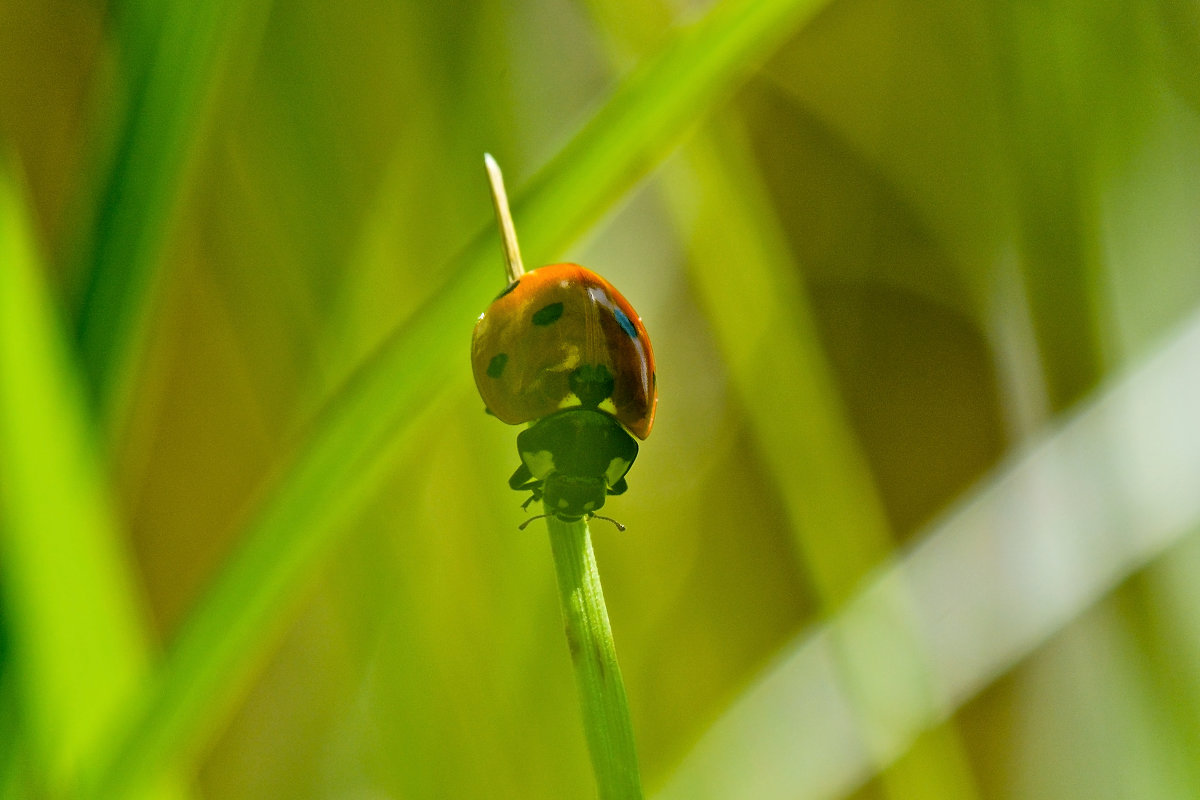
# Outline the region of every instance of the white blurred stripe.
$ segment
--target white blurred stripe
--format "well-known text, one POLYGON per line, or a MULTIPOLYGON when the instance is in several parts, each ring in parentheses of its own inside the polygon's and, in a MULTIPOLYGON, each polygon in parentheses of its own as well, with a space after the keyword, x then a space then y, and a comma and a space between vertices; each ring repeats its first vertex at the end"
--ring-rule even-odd
POLYGON ((881 765, 900 755, 915 736, 992 682, 1119 583, 1200 525, 1200 319, 1197 315, 1157 351, 959 503, 908 552, 871 578, 862 591, 828 624, 799 637, 698 742, 657 797, 666 800, 757 800, 838 797, 860 783, 881 765))

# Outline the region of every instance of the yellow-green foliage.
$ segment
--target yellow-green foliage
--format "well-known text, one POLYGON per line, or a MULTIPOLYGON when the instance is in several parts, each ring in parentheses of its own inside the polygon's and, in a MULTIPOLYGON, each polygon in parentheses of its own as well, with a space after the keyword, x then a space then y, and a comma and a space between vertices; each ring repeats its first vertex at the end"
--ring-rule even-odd
POLYGON ((527 266, 570 258, 610 278, 640 311, 655 345, 662 402, 625 493, 605 506, 629 531, 593 530, 648 795, 671 797, 1196 797, 1200 788, 1200 639, 1195 624, 1200 471, 1195 373, 1200 274, 1200 10, 1184 0, 1138 0, 1111 8, 1078 0, 782 0, 527 2, 0 2, 0 798, 587 797, 595 792, 544 534, 518 531, 520 498, 507 488, 517 431, 484 414, 469 378, 470 325, 504 281, 481 159, 490 150, 505 169, 527 266))

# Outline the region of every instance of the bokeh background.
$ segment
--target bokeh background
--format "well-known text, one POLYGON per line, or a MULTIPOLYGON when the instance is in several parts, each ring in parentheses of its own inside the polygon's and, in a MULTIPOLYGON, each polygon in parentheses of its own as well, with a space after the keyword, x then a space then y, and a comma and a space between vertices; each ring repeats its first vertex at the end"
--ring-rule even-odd
POLYGON ((630 530, 592 525, 649 794, 675 797, 1156 798, 1200 797, 1200 555, 1195 410, 1142 411, 1165 435, 1151 440, 1112 407, 1124 396, 1194 397, 1198 352, 1182 332, 1200 308, 1200 5, 1192 0, 819 0, 724 3, 624 0, 184 2, 0 0, 0 325, 2 604, 0 639, 0 797, 414 798, 587 797, 594 793, 544 530, 517 531, 520 498, 507 489, 517 431, 485 415, 470 380, 470 325, 504 281, 480 157, 491 151, 505 169, 527 261, 578 260, 611 279, 639 310, 656 347, 661 400, 655 429, 610 512, 630 530), (917 602, 915 626, 848 624, 879 579, 897 575, 948 611, 998 597, 992 610, 951 631, 963 652, 927 645, 947 630, 917 602), (786 669, 818 643, 832 653, 823 671, 786 669), (1008 547, 1036 527, 1040 547, 1008 547), (1078 459, 1054 461, 1065 435, 1078 459), (767 714, 736 716, 764 696, 767 714), (987 521, 962 511, 990 502, 987 521), (842 699, 807 707, 792 696, 842 699))

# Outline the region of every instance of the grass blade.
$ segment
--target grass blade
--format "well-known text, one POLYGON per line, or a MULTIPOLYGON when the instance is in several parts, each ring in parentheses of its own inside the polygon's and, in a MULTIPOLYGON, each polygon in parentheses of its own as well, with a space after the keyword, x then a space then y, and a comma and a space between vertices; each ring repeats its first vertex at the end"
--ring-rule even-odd
MULTIPOLYGON (((777 486, 787 511, 799 564, 815 588, 823 613, 835 613, 867 573, 890 557, 893 545, 891 531, 868 464, 835 387, 836 381, 822 349, 800 269, 793 263, 761 186, 756 184, 747 141, 730 125, 713 125, 683 151, 700 189, 698 215, 692 235, 691 276, 708 309, 708 315, 745 406, 760 451, 774 474, 790 476, 777 486), (730 264, 737 264, 736 280, 730 280, 730 264), (729 315, 730 306, 751 312, 729 315), (764 386, 762 374, 777 376, 764 386)), ((882 785, 887 796, 974 796, 968 762, 952 725, 923 741, 903 766, 882 770, 882 785)), ((852 706, 868 705, 871 686, 848 683, 846 687, 852 706)), ((872 731, 870 714, 858 715, 865 742, 886 741, 889 734, 872 731)), ((696 201, 680 196, 679 205, 685 207, 696 201)))
POLYGON ((739 85, 743 78, 819 10, 828 0, 771 0, 764 2, 737 1, 719 4, 700 23, 688 28, 634 71, 606 105, 589 122, 536 177, 514 205, 514 215, 520 223, 523 249, 531 263, 544 263, 666 155, 698 123, 739 85))
POLYGON ((1095 169, 1084 145, 1093 135, 1094 115, 1082 112, 1088 102, 1067 76, 1075 70, 1095 70, 1086 53, 1088 40, 1074 38, 1075 22, 1062 7, 1055 14, 1033 13, 1019 6, 995 6, 994 11, 999 42, 996 48, 1003 92, 1005 128, 1017 165, 1016 209, 1019 217, 1023 275, 1052 409, 1064 409, 1098 382, 1108 366, 1103 331, 1107 284, 1100 241, 1098 209, 1103 205, 1095 187, 1095 169))
POLYGON ((821 345, 802 274, 776 225, 763 187, 756 185, 747 142, 729 125, 713 125, 687 147, 684 153, 694 179, 678 182, 677 206, 697 205, 696 218, 691 232, 690 275, 705 305, 708 318, 746 406, 760 451, 774 474, 790 476, 777 487, 788 512, 797 553, 825 608, 833 609, 845 601, 865 573, 888 557, 894 540, 869 465, 852 428, 821 345), (762 374, 778 375, 764 387, 762 374), (745 314, 729 314, 728 308, 747 309, 745 314), (691 185, 699 189, 697 202, 691 185))
POLYGON ((588 743, 600 799, 605 800, 640 799, 642 795, 637 757, 630 713, 586 519, 568 523, 548 515, 546 520, 554 556, 565 630, 578 689, 588 743))
POLYGON ((110 156, 100 173, 92 218, 85 222, 83 239, 75 245, 83 285, 76 330, 100 419, 120 424, 134 381, 159 280, 162 254, 178 202, 186 185, 187 167, 203 129, 208 106, 233 34, 244 29, 245 10, 243 0, 222 0, 210 3, 157 3, 129 1, 118 6, 118 36, 122 49, 126 84, 131 87, 131 97, 111 123, 115 131, 110 156))
POLYGON ((54 797, 71 789, 80 765, 91 758, 149 670, 148 646, 130 568, 114 518, 88 424, 85 400, 35 252, 30 225, 15 181, 0 171, 0 475, 0 510, 0 561, 11 672, 34 774, 30 777, 54 797))
MULTIPOLYGON (((108 798, 152 775, 171 755, 194 744, 230 700, 231 687, 238 685, 264 644, 264 632, 275 627, 301 582, 367 497, 377 491, 387 459, 410 421, 449 383, 466 381, 466 343, 474 316, 497 289, 498 242, 490 230, 453 262, 450 281, 370 358, 334 396, 278 476, 243 535, 242 543, 179 633, 160 676, 147 695, 133 726, 116 737, 112 755, 97 767, 97 794, 108 798)), ((514 204, 526 254, 538 264, 565 245, 633 185, 703 114, 733 89, 741 78, 822 4, 814 0, 723 3, 635 73, 514 204)))

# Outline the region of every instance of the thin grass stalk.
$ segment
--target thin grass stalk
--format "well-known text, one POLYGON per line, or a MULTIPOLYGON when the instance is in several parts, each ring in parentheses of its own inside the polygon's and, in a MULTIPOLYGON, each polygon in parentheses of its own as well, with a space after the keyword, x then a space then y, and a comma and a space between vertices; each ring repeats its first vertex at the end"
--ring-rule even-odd
POLYGON ((601 800, 624 800, 643 797, 629 708, 587 523, 583 520, 567 522, 550 515, 546 519, 554 558, 567 643, 575 675, 589 750, 601 800))

